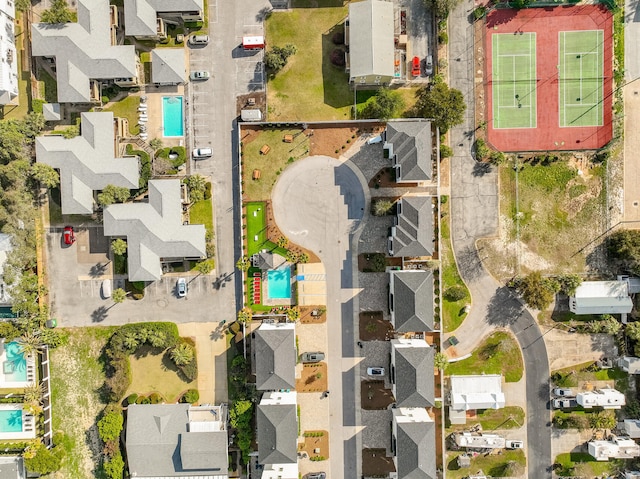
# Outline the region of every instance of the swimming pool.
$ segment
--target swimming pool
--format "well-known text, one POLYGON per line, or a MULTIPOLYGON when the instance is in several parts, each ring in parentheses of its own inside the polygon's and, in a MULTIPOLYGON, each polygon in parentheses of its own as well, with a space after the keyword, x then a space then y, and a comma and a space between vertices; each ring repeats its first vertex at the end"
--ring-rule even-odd
POLYGON ((276 270, 269 270, 267 273, 267 283, 268 297, 271 299, 290 299, 291 295, 291 279, 290 266, 284 266, 276 270))
POLYGON ((27 362, 17 342, 9 342, 4 345, 4 349, 6 354, 6 357, 2 363, 2 372, 4 376, 4 382, 23 382, 27 381, 27 362))
POLYGON ((0 410, 0 433, 8 433, 23 432, 23 413, 21 408, 16 410, 0 410))
POLYGON ((183 102, 183 96, 170 96, 168 97, 162 97, 163 123, 163 137, 177 137, 184 136, 183 102))

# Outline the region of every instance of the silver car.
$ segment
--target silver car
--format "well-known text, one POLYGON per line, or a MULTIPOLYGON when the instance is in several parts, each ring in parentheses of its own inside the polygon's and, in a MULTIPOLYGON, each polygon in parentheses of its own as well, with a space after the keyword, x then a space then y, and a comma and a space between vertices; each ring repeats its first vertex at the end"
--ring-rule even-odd
POLYGON ((186 279, 184 278, 179 278, 177 282, 177 292, 179 297, 185 297, 187 294, 187 286, 186 279))
POLYGON ((205 80, 209 79, 210 75, 211 74, 207 71, 192 71, 190 75, 190 79, 196 81, 201 80, 205 80))

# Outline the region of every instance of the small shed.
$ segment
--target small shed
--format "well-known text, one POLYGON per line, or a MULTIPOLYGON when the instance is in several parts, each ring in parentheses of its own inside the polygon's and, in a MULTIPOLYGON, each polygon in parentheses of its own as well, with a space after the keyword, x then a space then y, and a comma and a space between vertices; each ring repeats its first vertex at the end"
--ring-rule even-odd
POLYGON ((459 468, 466 468, 471 466, 471 457, 466 454, 462 454, 457 457, 457 463, 459 468))
POLYGON ((244 122, 257 122, 263 119, 261 110, 257 109, 242 109, 241 112, 241 120, 244 122))

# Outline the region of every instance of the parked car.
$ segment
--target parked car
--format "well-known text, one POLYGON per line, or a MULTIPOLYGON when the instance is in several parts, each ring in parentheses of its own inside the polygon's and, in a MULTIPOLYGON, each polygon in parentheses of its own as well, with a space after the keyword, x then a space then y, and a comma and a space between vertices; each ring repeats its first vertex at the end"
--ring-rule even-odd
POLYGON ((190 75, 190 79, 193 80, 205 80, 209 79, 210 75, 211 74, 207 71, 192 71, 190 75))
POLYGON ((185 297, 187 294, 187 286, 186 279, 184 278, 179 278, 177 282, 177 292, 179 297, 185 297))
POLYGON ((193 160, 208 158, 212 156, 212 149, 207 147, 205 148, 195 148, 192 153, 193 160))
POLYGON ((433 75, 433 70, 434 72, 433 65, 433 57, 432 55, 428 55, 425 60, 425 75, 429 76, 433 75))
POLYGON ((303 363, 314 363, 319 362, 325 359, 325 356, 323 352, 306 352, 302 354, 301 359, 303 363))
POLYGON ((523 441, 515 440, 507 440, 506 443, 506 449, 523 449, 524 445, 523 441))
POLYGON ((309 473, 304 477, 307 479, 326 479, 326 473, 324 472, 312 472, 314 473, 309 473))
POLYGON ((103 299, 107 299, 111 297, 112 293, 112 284, 110 279, 106 279, 102 281, 101 286, 101 291, 103 299))
POLYGON ((386 370, 382 367, 370 367, 368 368, 367 369, 367 374, 370 376, 384 376, 386 370))
POLYGON ((552 393, 556 396, 567 397, 572 397, 576 396, 573 393, 571 389, 565 388, 554 388, 552 393))
POLYGON ((63 240, 65 245, 70 245, 74 244, 76 240, 74 230, 72 226, 66 226, 64 227, 63 236, 63 240))
POLYGON ((189 40, 190 43, 194 45, 204 45, 208 44, 209 40, 209 36, 207 35, 192 35, 189 40))
POLYGON ((414 56, 412 62, 412 74, 415 78, 420 76, 420 58, 416 56, 414 56))
POLYGON ((578 406, 578 404, 576 400, 571 398, 557 398, 552 401, 552 405, 554 409, 562 409, 573 408, 578 406))

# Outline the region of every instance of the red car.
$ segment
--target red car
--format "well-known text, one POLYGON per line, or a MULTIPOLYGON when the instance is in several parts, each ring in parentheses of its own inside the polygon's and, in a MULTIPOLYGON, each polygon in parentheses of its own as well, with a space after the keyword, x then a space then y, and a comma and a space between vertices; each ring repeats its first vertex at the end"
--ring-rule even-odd
POLYGON ((73 228, 72 226, 66 226, 64 229, 63 236, 64 244, 67 245, 72 245, 76 240, 73 228))
POLYGON ((414 56, 412 62, 412 74, 415 78, 420 76, 420 58, 416 56, 414 56))

